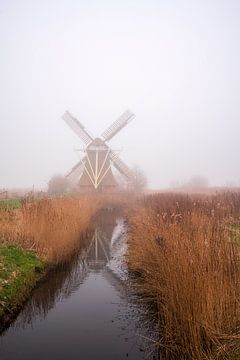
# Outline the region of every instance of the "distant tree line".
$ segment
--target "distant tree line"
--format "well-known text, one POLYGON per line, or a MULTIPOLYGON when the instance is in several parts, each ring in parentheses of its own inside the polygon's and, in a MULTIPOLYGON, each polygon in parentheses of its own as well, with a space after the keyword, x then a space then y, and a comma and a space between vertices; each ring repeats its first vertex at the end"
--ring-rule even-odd
MULTIPOLYGON (((122 176, 117 176, 117 182, 120 190, 133 191, 131 192, 140 193, 142 192, 146 189, 147 185, 147 178, 144 172, 137 166, 135 166, 132 170, 132 179, 127 184, 124 180, 123 182, 122 176)), ((73 191, 76 191, 76 187, 74 187, 66 177, 60 174, 54 174, 50 179, 48 183, 48 193, 52 195, 62 194, 73 191)))

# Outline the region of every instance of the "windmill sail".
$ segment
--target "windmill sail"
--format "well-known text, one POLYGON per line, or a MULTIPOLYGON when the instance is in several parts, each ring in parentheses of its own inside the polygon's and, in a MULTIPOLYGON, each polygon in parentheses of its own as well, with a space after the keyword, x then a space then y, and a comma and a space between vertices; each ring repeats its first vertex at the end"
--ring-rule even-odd
POLYGON ((110 157, 113 163, 113 164, 118 171, 127 178, 128 181, 130 181, 133 177, 132 171, 130 169, 120 158, 117 154, 112 151, 110 153, 110 157))
POLYGON ((86 145, 87 145, 92 142, 93 139, 89 134, 81 123, 75 118, 71 115, 69 111, 66 111, 63 115, 62 117, 63 119, 72 129, 81 139, 86 145))
POLYGON ((114 136, 124 127, 135 117, 135 113, 134 115, 130 110, 127 110, 107 129, 101 134, 102 138, 106 141, 108 141, 114 136))
POLYGON ((78 183, 80 178, 82 175, 85 165, 86 157, 85 157, 79 161, 71 170, 66 176, 67 178, 71 183, 76 184, 78 183))

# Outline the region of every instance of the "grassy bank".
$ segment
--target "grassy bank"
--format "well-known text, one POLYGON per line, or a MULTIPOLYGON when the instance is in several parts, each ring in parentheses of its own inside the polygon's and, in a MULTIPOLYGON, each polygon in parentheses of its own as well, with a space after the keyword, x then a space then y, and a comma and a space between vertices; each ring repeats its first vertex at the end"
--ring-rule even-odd
POLYGON ((239 237, 240 211, 240 193, 228 193, 211 197, 168 194, 148 196, 142 200, 138 204, 129 214, 129 247, 128 264, 130 269, 137 279, 136 285, 142 299, 149 303, 155 308, 159 326, 159 341, 158 345, 168 359, 229 359, 240 347, 240 280, 240 260, 239 237))
POLYGON ((44 264, 41 260, 37 258, 35 254, 31 252, 22 250, 13 245, 7 245, 1 244, 0 251, 0 332, 6 324, 12 319, 15 313, 29 294, 31 290, 35 285, 37 281, 44 271, 44 264))

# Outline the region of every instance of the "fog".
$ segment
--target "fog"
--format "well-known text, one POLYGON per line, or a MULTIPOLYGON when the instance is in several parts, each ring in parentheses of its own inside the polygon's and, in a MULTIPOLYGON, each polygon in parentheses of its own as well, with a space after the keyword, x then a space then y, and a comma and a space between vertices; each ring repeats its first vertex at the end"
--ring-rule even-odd
POLYGON ((150 188, 166 188, 174 181, 184 181, 195 175, 207 177, 211 185, 240 185, 240 168, 239 164, 240 142, 240 2, 236 0, 194 0, 156 1, 152 0, 118 1, 91 0, 87 1, 74 0, 26 1, 0 0, 0 184, 0 188, 27 187, 33 186, 43 188, 54 173, 66 174, 82 155, 75 150, 83 147, 82 142, 66 124, 61 117, 67 108, 93 135, 98 136, 123 112, 129 108, 136 114, 136 118, 114 137, 110 143, 112 149, 122 149, 121 158, 131 167, 138 164, 147 175, 150 188))

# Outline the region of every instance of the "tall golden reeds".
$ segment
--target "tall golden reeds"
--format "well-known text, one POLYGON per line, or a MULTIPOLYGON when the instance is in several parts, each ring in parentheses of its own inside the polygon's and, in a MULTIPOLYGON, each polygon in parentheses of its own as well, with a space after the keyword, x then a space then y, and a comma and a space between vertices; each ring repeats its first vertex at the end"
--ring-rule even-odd
POLYGON ((82 196, 77 198, 71 197, 36 200, 23 200, 20 209, 4 211, 0 213, 0 237, 9 243, 13 243, 25 249, 32 249, 43 259, 52 264, 56 264, 67 259, 68 257, 80 243, 80 237, 86 232, 91 220, 99 205, 99 198, 92 196, 82 196))
POLYGON ((130 269, 138 278, 137 284, 141 297, 155 306, 159 327, 159 345, 167 359, 225 359, 230 358, 230 354, 240 348, 240 263, 238 238, 233 230, 240 225, 240 193, 228 193, 209 197, 190 197, 186 195, 166 194, 149 196, 139 202, 135 209, 130 211, 128 218, 129 226, 129 245, 128 264, 130 269))
POLYGON ((88 228, 93 225, 92 220, 97 211, 101 209, 106 209, 110 210, 115 208, 120 209, 125 208, 132 198, 130 194, 98 194, 80 195, 73 197, 68 196, 57 198, 33 199, 23 199, 20 208, 16 209, 10 208, 0 211, 0 239, 17 245, 24 249, 30 249, 34 251, 43 259, 49 263, 56 264, 66 260, 80 244, 80 238, 83 237, 88 228))

